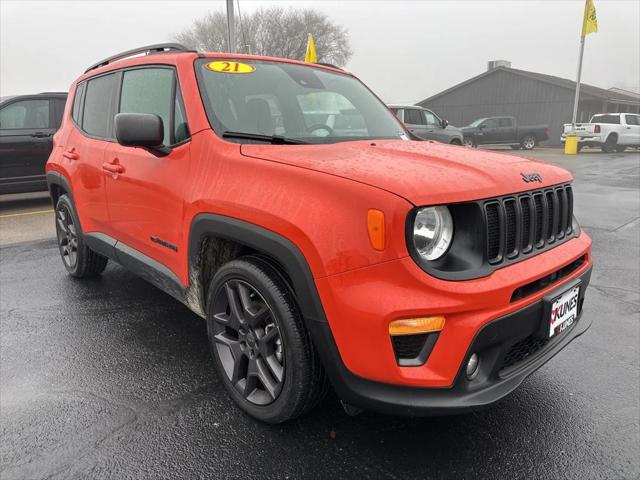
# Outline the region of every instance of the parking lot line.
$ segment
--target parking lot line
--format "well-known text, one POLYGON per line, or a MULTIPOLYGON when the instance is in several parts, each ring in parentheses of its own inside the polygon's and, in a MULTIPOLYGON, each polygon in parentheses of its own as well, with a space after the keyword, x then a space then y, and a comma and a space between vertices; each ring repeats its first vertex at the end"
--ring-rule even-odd
POLYGON ((17 217, 31 215, 49 213, 53 212, 53 209, 47 209, 49 210, 45 210, 30 212, 19 213, 11 214, 0 215, 0 218, 17 217))

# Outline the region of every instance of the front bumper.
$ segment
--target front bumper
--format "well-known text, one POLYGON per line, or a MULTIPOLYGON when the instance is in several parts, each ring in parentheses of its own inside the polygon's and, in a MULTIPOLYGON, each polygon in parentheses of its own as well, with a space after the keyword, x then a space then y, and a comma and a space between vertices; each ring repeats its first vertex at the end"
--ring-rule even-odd
POLYGON ((590 264, 580 275, 562 283, 546 293, 545 298, 552 297, 568 288, 570 284, 580 282, 579 308, 577 321, 566 331, 547 341, 536 340, 536 336, 545 317, 543 313, 545 304, 542 299, 487 324, 479 330, 468 348, 452 385, 448 388, 425 388, 396 385, 368 380, 350 372, 341 361, 328 325, 322 322, 312 322, 312 334, 335 390, 342 400, 357 407, 384 413, 410 415, 438 415, 459 413, 484 407, 501 399, 518 387, 523 381, 591 326, 591 319, 586 319, 581 315, 585 292, 590 280, 591 270, 590 264), (468 380, 463 372, 466 361, 472 353, 478 353, 480 357, 479 374, 472 380, 468 380), (513 362, 513 350, 523 349, 529 339, 542 344, 519 362, 513 362), (507 357, 511 360, 505 365, 507 357))

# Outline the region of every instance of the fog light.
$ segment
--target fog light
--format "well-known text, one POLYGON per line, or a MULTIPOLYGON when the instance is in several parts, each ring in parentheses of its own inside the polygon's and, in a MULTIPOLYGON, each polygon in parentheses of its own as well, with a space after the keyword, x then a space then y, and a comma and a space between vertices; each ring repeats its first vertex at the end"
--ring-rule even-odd
POLYGON ((479 358, 477 354, 473 353, 469 359, 466 368, 466 375, 469 380, 475 378, 479 370, 479 358))

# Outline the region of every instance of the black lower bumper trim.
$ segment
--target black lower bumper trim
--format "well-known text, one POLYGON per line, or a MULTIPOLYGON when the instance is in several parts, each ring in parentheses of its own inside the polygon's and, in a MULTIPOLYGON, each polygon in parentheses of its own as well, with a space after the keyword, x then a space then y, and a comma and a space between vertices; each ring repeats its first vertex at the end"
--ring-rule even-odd
MULTIPOLYGON (((537 370, 571 342, 590 328, 591 320, 583 319, 580 311, 577 320, 570 329, 547 342, 542 348, 519 363, 503 369, 504 357, 514 344, 540 331, 540 325, 544 317, 544 301, 540 300, 520 310, 491 322, 481 329, 473 340, 452 387, 448 388, 423 388, 407 387, 370 381, 351 373, 342 362, 328 324, 320 322, 308 322, 317 349, 338 396, 345 402, 363 409, 393 414, 410 415, 444 415, 464 412, 488 406, 506 396, 520 385, 522 381, 537 370), (480 371, 472 381, 467 380, 463 372, 467 358, 474 352, 480 355, 480 371)), ((579 302, 582 306, 585 291, 590 279, 591 268, 579 277, 581 285, 579 302)), ((559 285, 554 292, 563 292, 570 283, 559 285)))

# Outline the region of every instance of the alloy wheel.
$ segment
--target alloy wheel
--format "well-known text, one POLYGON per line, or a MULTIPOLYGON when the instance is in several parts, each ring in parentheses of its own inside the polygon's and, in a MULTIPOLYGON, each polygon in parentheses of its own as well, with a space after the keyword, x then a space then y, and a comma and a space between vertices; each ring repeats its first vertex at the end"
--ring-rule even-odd
POLYGON ((533 149, 535 146, 535 140, 532 136, 528 136, 523 139, 522 146, 525 149, 530 150, 528 149, 533 149))
POLYGON ((285 366, 284 347, 275 315, 260 293, 248 283, 242 280, 233 279, 224 283, 215 294, 213 305, 213 337, 219 360, 227 377, 235 389, 248 401, 256 405, 268 405, 277 399, 283 387, 285 366))
POLYGON ((68 268, 74 268, 77 262, 78 254, 78 243, 77 230, 72 216, 69 210, 66 206, 62 205, 58 209, 56 213, 56 230, 59 248, 63 261, 68 268))

